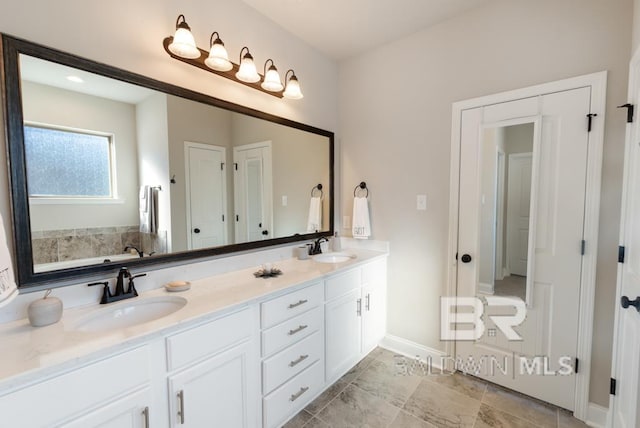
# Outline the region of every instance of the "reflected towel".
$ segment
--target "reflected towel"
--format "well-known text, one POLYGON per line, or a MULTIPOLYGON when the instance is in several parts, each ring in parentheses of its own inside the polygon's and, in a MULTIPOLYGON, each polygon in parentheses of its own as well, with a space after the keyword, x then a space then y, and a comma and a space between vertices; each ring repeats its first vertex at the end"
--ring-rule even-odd
POLYGON ((308 222, 307 227, 307 232, 316 232, 321 230, 322 226, 322 201, 320 197, 311 197, 309 208, 308 222))
POLYGON ((368 239, 371 234, 370 221, 368 205, 368 199, 365 197, 354 197, 353 213, 352 234, 354 238, 361 239, 368 239))
POLYGON ((18 292, 14 277, 13 266, 7 243, 6 236, 1 217, 0 218, 0 307, 6 305, 18 296, 18 292))
POLYGON ((140 232, 152 234, 157 234, 158 228, 158 188, 150 186, 142 186, 140 193, 140 232))

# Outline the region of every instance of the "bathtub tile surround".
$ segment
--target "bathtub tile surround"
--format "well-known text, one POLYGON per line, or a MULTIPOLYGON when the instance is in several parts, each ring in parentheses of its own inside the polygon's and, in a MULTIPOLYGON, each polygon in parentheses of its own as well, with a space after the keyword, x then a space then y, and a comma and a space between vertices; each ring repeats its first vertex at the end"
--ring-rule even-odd
POLYGON ((376 348, 355 367, 287 423, 284 428, 318 427, 335 428, 357 427, 422 428, 454 427, 491 428, 501 427, 522 428, 587 428, 585 424, 575 418, 567 411, 488 383, 474 377, 457 373, 453 375, 430 375, 417 372, 409 376, 399 375, 394 363, 399 355, 386 349, 376 348), (393 390, 402 382, 409 393, 405 400, 400 400, 398 395, 380 393, 393 390), (369 388, 374 382, 378 387, 369 388))
POLYGON ((32 245, 35 264, 40 264, 97 257, 104 257, 121 254, 126 246, 134 246, 146 252, 166 253, 166 232, 154 235, 139 232, 137 224, 131 226, 120 226, 38 231, 32 232, 32 245))

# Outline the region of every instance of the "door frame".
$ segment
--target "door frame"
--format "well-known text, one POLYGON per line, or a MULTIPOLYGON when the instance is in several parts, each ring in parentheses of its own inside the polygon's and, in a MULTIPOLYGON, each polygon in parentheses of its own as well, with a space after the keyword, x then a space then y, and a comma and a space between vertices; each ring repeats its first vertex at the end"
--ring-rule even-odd
MULTIPOLYGON (((586 420, 588 411, 594 308, 600 201, 601 180, 606 102, 607 71, 594 73, 504 92, 457 102, 452 104, 452 118, 450 172, 449 232, 447 264, 447 286, 444 295, 456 298, 457 280, 457 252, 459 211, 460 155, 462 113, 467 110, 564 91, 586 87, 591 87, 591 96, 590 111, 585 113, 597 113, 598 117, 592 123, 592 129, 589 135, 585 204, 584 238, 587 242, 581 275, 581 289, 579 305, 578 335, 576 356, 580 361, 580 371, 576 375, 576 389, 574 415, 577 419, 586 420)), ((444 343, 446 355, 455 355, 455 342, 449 341, 444 343)), ((518 113, 514 112, 514 118, 518 118, 518 113)))
MULTIPOLYGON (((621 210, 619 241, 619 246, 625 246, 626 233, 627 201, 629 194, 629 177, 631 173, 631 154, 632 146, 640 133, 640 125, 637 120, 637 113, 632 123, 627 123, 625 134, 624 168, 621 201, 622 201, 621 210)), ((611 376, 615 379, 619 378, 617 363, 618 362, 619 328, 621 307, 619 303, 622 295, 622 290, 623 264, 618 263, 617 268, 616 297, 614 315, 614 334, 611 376)), ((629 102, 637 107, 640 100, 640 49, 637 49, 631 59, 629 67, 628 98, 629 102)), ((612 427, 614 422, 616 399, 616 395, 610 395, 609 406, 609 410, 607 418, 607 427, 612 427)))
MULTIPOLYGON (((193 245, 191 233, 192 229, 191 216, 191 194, 190 173, 189 150, 191 148, 196 148, 206 150, 210 150, 221 151, 224 165, 225 165, 222 176, 222 185, 223 199, 222 210, 226 218, 228 217, 227 206, 227 194, 226 171, 226 166, 227 162, 226 155, 226 148, 222 146, 212 145, 188 141, 184 141, 185 185, 186 224, 187 242, 188 249, 192 249, 192 245, 193 245)), ((223 226, 223 238, 226 246, 228 242, 228 227, 226 223, 223 226)))

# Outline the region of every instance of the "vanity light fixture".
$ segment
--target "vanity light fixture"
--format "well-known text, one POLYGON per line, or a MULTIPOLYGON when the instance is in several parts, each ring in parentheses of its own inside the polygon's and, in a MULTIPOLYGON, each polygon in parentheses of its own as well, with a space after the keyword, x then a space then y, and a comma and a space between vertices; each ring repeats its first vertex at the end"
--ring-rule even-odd
POLYGON ((285 76, 284 85, 272 59, 268 59, 264 65, 264 76, 257 72, 253 57, 246 46, 241 49, 239 65, 230 60, 225 46, 217 31, 211 34, 209 44, 210 52, 197 47, 194 37, 187 24, 184 15, 180 14, 176 22, 176 31, 174 36, 165 38, 163 44, 166 52, 173 58, 263 92, 279 98, 298 99, 303 98, 299 82, 293 70, 289 70, 285 76))
POLYGON ((298 99, 302 99, 303 97, 299 83, 294 71, 290 68, 285 75, 285 79, 286 85, 283 95, 285 98, 297 100, 298 99), (288 76, 291 71, 291 76, 287 81, 287 76, 288 76))
POLYGON ((201 54, 200 50, 197 48, 194 37, 191 32, 190 28, 186 22, 184 15, 180 14, 178 17, 176 23, 176 31, 172 41, 168 48, 172 53, 180 57, 190 59, 200 58, 201 54))
POLYGON ((250 53, 248 47, 245 46, 241 49, 240 54, 240 62, 239 69, 235 76, 241 81, 249 83, 255 83, 260 81, 261 77, 258 73, 254 62, 253 57, 250 53), (242 55, 246 48, 246 53, 244 56, 242 55))
POLYGON ((205 63, 211 69, 219 71, 228 71, 233 69, 233 65, 229 59, 227 51, 217 32, 212 32, 210 39, 210 51, 205 63), (214 41, 214 36, 216 37, 214 41))
POLYGON ((273 92, 277 92, 282 91, 284 87, 281 81, 280 76, 276 68, 272 59, 268 59, 264 65, 264 79, 261 85, 263 89, 273 92), (271 62, 271 64, 267 71, 267 63, 271 62))

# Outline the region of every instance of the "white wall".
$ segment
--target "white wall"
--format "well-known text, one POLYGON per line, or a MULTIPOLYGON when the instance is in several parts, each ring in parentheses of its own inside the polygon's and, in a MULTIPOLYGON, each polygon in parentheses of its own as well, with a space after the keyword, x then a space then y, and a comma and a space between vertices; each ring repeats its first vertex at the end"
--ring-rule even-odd
POLYGON ((432 348, 445 349, 439 339, 439 298, 445 291, 449 191, 451 104, 456 101, 603 70, 609 70, 599 254, 598 263, 591 401, 607 406, 616 275, 616 253, 619 219, 625 116, 614 108, 625 101, 631 38, 632 0, 609 1, 593 0, 540 0, 534 2, 495 0, 448 21, 342 63, 340 69, 340 119, 343 215, 350 215, 348 202, 354 185, 363 180, 369 184, 373 238, 391 241, 388 332, 432 348), (428 194, 427 211, 415 211, 416 194, 428 194))
POLYGON ((133 105, 31 82, 22 82, 24 116, 25 120, 49 125, 69 127, 78 129, 110 133, 114 134, 116 176, 118 196, 122 203, 110 204, 29 204, 32 231, 56 230, 95 227, 126 226, 138 224, 136 127, 135 110, 133 105))

